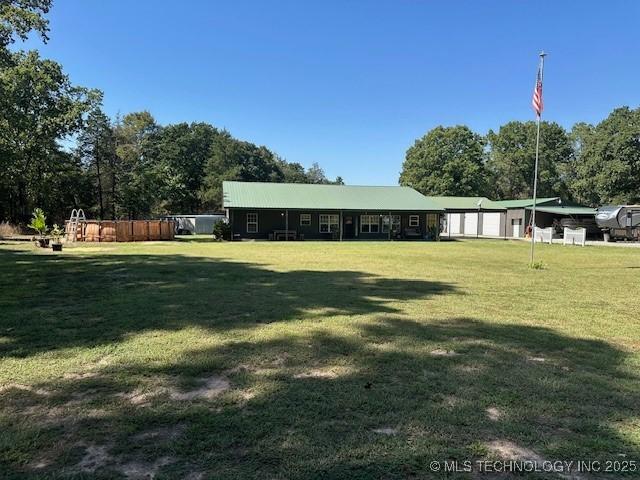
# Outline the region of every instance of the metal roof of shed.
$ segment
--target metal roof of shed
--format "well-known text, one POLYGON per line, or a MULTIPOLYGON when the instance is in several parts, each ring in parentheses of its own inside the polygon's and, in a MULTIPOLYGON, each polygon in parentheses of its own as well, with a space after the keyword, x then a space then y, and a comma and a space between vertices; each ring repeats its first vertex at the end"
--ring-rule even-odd
MULTIPOLYGON (((496 203, 506 208, 523 208, 528 207, 533 205, 533 199, 504 200, 496 201, 496 203)), ((539 205, 553 203, 557 203, 560 199, 560 197, 549 197, 547 198, 540 198, 536 199, 536 205, 539 205)))
MULTIPOLYGON (((594 215, 597 213, 595 208, 574 206, 563 207, 559 206, 536 206, 536 211, 540 212, 563 215, 594 215)), ((528 211, 532 209, 532 207, 527 207, 528 211)))
POLYGON ((428 198, 433 200, 446 210, 476 210, 480 208, 483 210, 505 210, 505 207, 494 201, 490 200, 486 197, 468 197, 446 196, 428 196, 428 198), (477 204, 481 201, 482 202, 480 206, 477 204))
POLYGON ((410 187, 392 186, 356 186, 313 184, 272 183, 225 181, 223 185, 223 207, 229 208, 297 209, 318 210, 370 210, 393 211, 442 211, 443 207, 410 187))

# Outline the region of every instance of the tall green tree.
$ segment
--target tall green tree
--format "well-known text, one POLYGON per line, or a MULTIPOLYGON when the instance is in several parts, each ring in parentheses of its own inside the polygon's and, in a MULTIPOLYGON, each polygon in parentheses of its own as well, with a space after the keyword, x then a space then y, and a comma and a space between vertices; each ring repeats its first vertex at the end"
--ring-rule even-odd
MULTIPOLYGON (((513 121, 504 125, 496 132, 490 131, 487 136, 489 144, 489 157, 487 165, 492 180, 493 196, 499 199, 507 199, 530 198, 533 192, 536 136, 536 125, 534 121, 526 122, 513 121)), ((564 129, 556 123, 541 122, 541 130, 538 181, 538 196, 569 196, 568 179, 568 166, 572 163, 573 152, 570 140, 564 129)))
POLYGON ((623 107, 616 109, 604 120, 594 127, 584 124, 577 124, 572 131, 576 153, 576 159, 572 169, 573 175, 571 190, 574 196, 580 201, 591 205, 640 203, 640 108, 634 109, 623 107))
POLYGON ((309 182, 304 166, 299 163, 295 162, 288 162, 281 158, 277 158, 276 161, 278 167, 281 171, 283 175, 283 182, 288 183, 309 183, 309 182))
POLYGON ((48 21, 45 17, 51 6, 51 0, 0 0, 0 64, 7 62, 11 62, 13 59, 8 49, 9 45, 15 42, 17 39, 26 40, 30 32, 34 31, 38 33, 45 43, 48 39, 48 21))
POLYGON ((284 176, 278 165, 276 157, 270 150, 263 146, 257 146, 251 143, 235 139, 226 130, 217 136, 211 148, 210 155, 205 166, 203 185, 199 195, 204 207, 209 210, 219 210, 222 205, 222 181, 229 180, 271 182, 283 182, 284 176))
POLYGON ((486 189, 486 177, 484 163, 485 154, 484 149, 485 142, 481 136, 473 132, 466 126, 445 127, 440 126, 431 130, 424 136, 416 141, 414 145, 408 149, 400 177, 400 184, 412 187, 426 195, 457 195, 464 196, 483 195, 486 189))
MULTIPOLYGON (((79 132, 83 125, 85 115, 101 101, 100 92, 73 85, 58 63, 40 58, 36 51, 11 53, 11 62, 0 70, 0 156, 0 215, 16 221, 25 220, 35 206, 43 206, 47 200, 47 195, 61 195, 61 192, 47 190, 50 184, 59 181, 58 177, 68 171, 68 156, 62 154, 60 142, 79 132)), ((57 200, 52 199, 50 203, 57 204, 57 200)))
POLYGON ((92 197, 97 200, 97 205, 92 204, 88 209, 102 219, 107 218, 107 212, 113 213, 115 200, 113 193, 115 185, 112 184, 117 177, 117 172, 111 170, 115 167, 113 161, 116 154, 115 134, 109 119, 100 109, 96 109, 89 114, 86 124, 79 135, 77 141, 76 155, 84 168, 93 193, 92 197))
POLYGON ((128 113, 114 127, 117 158, 116 200, 115 217, 131 219, 149 217, 156 207, 162 188, 160 178, 161 171, 160 166, 150 153, 152 139, 160 128, 151 114, 147 111, 128 113))
POLYGON ((215 127, 206 123, 182 123, 174 125, 170 125, 160 129, 149 139, 149 155, 153 158, 159 173, 159 178, 162 188, 158 193, 161 199, 157 206, 158 213, 196 213, 202 210, 201 200, 199 194, 203 185, 205 167, 210 156, 214 144, 220 133, 215 127))

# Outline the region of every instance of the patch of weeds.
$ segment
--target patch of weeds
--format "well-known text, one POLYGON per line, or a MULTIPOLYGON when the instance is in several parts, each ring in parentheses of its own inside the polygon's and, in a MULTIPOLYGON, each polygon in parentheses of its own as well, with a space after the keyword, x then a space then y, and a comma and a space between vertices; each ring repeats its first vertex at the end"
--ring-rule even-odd
POLYGON ((530 262, 528 265, 529 268, 535 270, 545 270, 546 268, 545 264, 541 261, 533 261, 535 262, 530 262))

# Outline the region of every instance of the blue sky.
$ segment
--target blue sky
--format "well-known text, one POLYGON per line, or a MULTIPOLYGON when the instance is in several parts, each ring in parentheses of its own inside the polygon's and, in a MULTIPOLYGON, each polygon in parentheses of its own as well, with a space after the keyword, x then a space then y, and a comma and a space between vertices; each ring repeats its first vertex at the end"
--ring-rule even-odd
POLYGON ((49 43, 44 46, 34 39, 27 46, 39 48, 43 55, 61 62, 74 83, 103 90, 105 111, 110 115, 148 109, 161 124, 202 120, 230 130, 236 137, 265 145, 288 160, 307 165, 317 160, 331 178, 339 174, 350 184, 396 184, 405 152, 415 139, 437 125, 466 124, 482 134, 510 120, 534 119, 530 104, 539 50, 549 51, 545 72, 545 118, 569 127, 576 121, 598 122, 617 106, 640 104, 640 2, 488 1, 267 1, 69 0, 54 0, 49 43))

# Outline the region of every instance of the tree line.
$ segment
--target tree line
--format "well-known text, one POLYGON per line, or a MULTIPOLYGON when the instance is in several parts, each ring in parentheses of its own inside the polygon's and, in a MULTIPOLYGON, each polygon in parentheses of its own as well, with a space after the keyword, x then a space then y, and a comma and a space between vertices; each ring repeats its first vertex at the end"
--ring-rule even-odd
POLYGON ((74 85, 59 63, 41 57, 37 51, 14 51, 9 47, 18 39, 26 39, 31 32, 36 32, 46 43, 48 32, 47 14, 52 0, 8 0, 0 3, 0 220, 24 223, 36 207, 44 209, 52 220, 62 221, 74 207, 82 207, 91 218, 142 218, 170 213, 200 213, 220 210, 222 203, 222 180, 306 183, 343 183, 341 177, 329 181, 317 162, 307 169, 298 163, 287 162, 267 148, 234 138, 229 132, 205 123, 183 123, 160 126, 149 112, 134 112, 111 120, 101 109, 102 93, 97 90, 74 85))
MULTIPOLYGON (((531 198, 533 189, 536 135, 536 122, 528 122, 512 121, 483 136, 465 126, 435 127, 408 149, 400 177, 400 184, 411 186, 426 195, 484 196, 494 199, 510 199, 531 198)), ((612 111, 607 118, 596 125, 578 123, 568 132, 555 122, 541 122, 538 189, 538 197, 557 196, 587 205, 622 204, 640 203, 640 108, 621 107, 612 111)))

